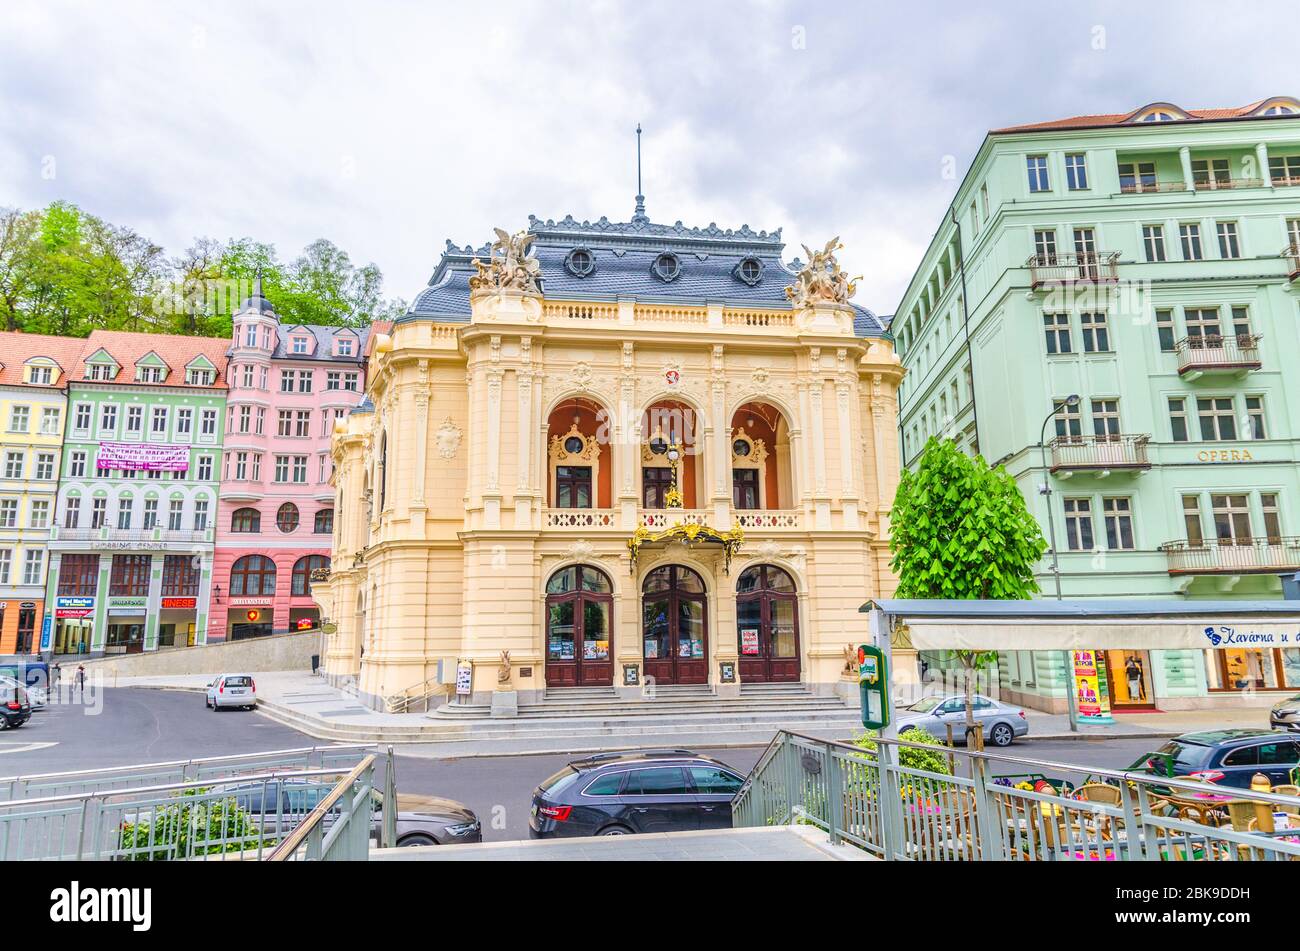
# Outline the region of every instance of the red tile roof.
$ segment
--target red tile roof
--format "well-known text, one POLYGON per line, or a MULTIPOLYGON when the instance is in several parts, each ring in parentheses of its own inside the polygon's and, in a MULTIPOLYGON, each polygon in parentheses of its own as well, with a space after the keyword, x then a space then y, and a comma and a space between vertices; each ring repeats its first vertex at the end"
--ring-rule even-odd
POLYGON ((185 380, 185 367, 200 355, 204 355, 217 371, 216 380, 212 387, 224 390, 227 386, 226 375, 228 339, 217 338, 96 330, 82 343, 80 355, 70 378, 76 380, 85 380, 85 361, 102 348, 123 367, 115 383, 134 383, 136 362, 153 350, 167 365, 169 371, 161 385, 188 386, 185 380))
POLYGON ((78 365, 82 349, 85 343, 84 339, 7 331, 0 331, 0 384, 11 385, 23 385, 24 364, 33 357, 48 357, 58 364, 62 372, 51 384, 55 387, 62 387, 78 365))
MULTIPOLYGON (((1153 103, 1123 114, 1103 114, 1085 115, 991 130, 990 134, 1005 134, 1009 133, 1107 127, 1126 124, 1135 116, 1154 106, 1173 104, 1153 103)), ((1265 104, 1284 97, 1272 97, 1239 107, 1204 109, 1183 109, 1173 105, 1173 110, 1187 116, 1174 121, 1210 121, 1250 117, 1265 104)))

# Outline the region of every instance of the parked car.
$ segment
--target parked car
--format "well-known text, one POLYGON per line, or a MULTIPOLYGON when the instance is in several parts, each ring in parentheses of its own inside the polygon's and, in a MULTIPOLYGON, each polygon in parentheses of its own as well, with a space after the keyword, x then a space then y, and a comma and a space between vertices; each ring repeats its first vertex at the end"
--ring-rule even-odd
MULTIPOLYGON (((475 813, 466 806, 453 800, 433 796, 398 794, 395 845, 402 847, 476 843, 482 840, 481 825, 475 813)), ((328 795, 332 785, 306 780, 285 779, 233 787, 228 791, 242 809, 250 814, 263 833, 279 835, 292 830, 328 795)), ((373 790, 372 837, 378 842, 382 813, 382 795, 373 790)), ((327 817, 326 824, 334 820, 327 817)))
POLYGON ((31 713, 31 708, 26 689, 11 678, 5 678, 5 682, 0 682, 0 718, 3 722, 3 729, 20 727, 30 719, 31 713))
POLYGON ((219 676, 208 685, 206 693, 206 706, 215 711, 225 707, 232 707, 252 710, 256 705, 256 688, 253 676, 246 674, 225 674, 219 676))
POLYGON ((42 711, 46 707, 47 697, 44 687, 23 684, 11 676, 0 675, 0 683, 20 687, 26 692, 32 712, 42 711))
POLYGON ((1284 729, 1290 731, 1300 731, 1300 694, 1278 702, 1270 711, 1270 726, 1276 729, 1284 729))
POLYGON ((1248 788, 1255 773, 1263 773, 1273 785, 1293 783, 1292 772, 1300 766, 1300 741, 1283 731, 1233 729, 1184 734, 1168 741, 1154 752, 1146 754, 1129 767, 1129 771, 1142 772, 1157 776, 1192 776, 1235 788, 1248 788))
MULTIPOLYGON (((921 727, 940 739, 946 739, 948 724, 952 724, 954 741, 965 741, 965 698, 963 694, 951 694, 926 697, 896 712, 895 723, 900 733, 911 727, 921 727)), ((978 693, 973 699, 973 709, 977 723, 981 726, 985 740, 998 748, 1009 746, 1016 738, 1026 736, 1029 728, 1025 712, 1022 708, 997 701, 978 693)))
POLYGON ((534 791, 530 819, 530 838, 543 838, 614 835, 722 828, 731 827, 731 803, 745 779, 736 771, 717 760, 685 749, 600 754, 573 762, 540 784, 534 791))

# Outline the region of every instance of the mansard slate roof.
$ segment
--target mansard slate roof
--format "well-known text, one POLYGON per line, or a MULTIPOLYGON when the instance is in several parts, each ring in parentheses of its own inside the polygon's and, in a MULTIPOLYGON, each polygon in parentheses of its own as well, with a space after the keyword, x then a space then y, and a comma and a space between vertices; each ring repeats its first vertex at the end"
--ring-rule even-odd
MULTIPOLYGON (((541 267, 543 293, 547 298, 563 300, 599 300, 634 299, 646 302, 697 305, 720 303, 744 307, 787 309, 791 306, 785 294, 801 265, 797 259, 788 267, 782 261, 783 242, 780 231, 755 231, 745 225, 738 229, 722 229, 712 223, 706 228, 656 224, 638 213, 630 222, 578 221, 569 216, 557 221, 529 216, 529 232, 537 236, 533 248, 541 267), (680 275, 668 283, 652 273, 655 260, 665 251, 678 255, 680 275), (576 249, 588 250, 594 259, 595 269, 581 277, 565 266, 569 253, 576 249), (742 260, 757 259, 762 269, 757 283, 751 285, 736 274, 742 260)), ((468 322, 471 314, 468 281, 474 273, 471 259, 489 260, 489 245, 458 247, 449 241, 426 289, 419 293, 401 320, 426 319, 447 322, 468 322)), ((885 323, 870 310, 855 304, 855 333, 862 337, 885 336, 885 323)))
MULTIPOLYGON (((329 362, 355 364, 363 363, 366 343, 371 331, 370 327, 357 328, 339 326, 298 324, 287 327, 283 325, 278 329, 276 346, 270 358, 277 360, 296 360, 312 362, 329 362), (314 352, 307 354, 296 354, 291 352, 292 330, 307 330, 315 339, 314 352), (346 330, 357 342, 352 356, 334 355, 333 350, 334 340, 346 330)), ((227 354, 234 353, 232 346, 227 349, 227 354)))

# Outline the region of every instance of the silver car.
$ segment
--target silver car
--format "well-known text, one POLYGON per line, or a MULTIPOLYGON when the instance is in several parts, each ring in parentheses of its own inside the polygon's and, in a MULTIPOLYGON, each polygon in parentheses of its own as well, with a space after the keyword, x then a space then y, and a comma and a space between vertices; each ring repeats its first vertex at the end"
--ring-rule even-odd
MULTIPOLYGON (((961 693, 927 697, 905 708, 898 710, 895 722, 899 732, 912 727, 920 727, 942 740, 946 740, 948 724, 952 725, 954 741, 965 741, 965 697, 961 693)), ((1028 734, 1028 723, 1024 709, 997 701, 982 695, 974 695, 973 710, 976 721, 981 727, 985 740, 998 748, 1009 746, 1015 738, 1022 737, 1028 734)))
POLYGON ((1270 711, 1270 726, 1275 729, 1282 729, 1290 731, 1300 731, 1300 694, 1278 702, 1270 711))
POLYGON ((257 702, 255 680, 250 674, 224 674, 219 676, 207 686, 205 705, 215 711, 227 707, 253 710, 257 702))

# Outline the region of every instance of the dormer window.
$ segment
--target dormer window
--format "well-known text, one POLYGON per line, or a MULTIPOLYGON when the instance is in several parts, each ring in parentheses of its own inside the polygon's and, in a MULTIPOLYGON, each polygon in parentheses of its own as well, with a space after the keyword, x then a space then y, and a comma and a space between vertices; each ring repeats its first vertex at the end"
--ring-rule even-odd
POLYGON ((293 354, 302 355, 308 353, 308 340, 304 337, 296 336, 291 339, 291 349, 293 354))
POLYGON ((55 372, 52 366, 41 364, 29 364, 26 369, 26 376, 25 383, 30 385, 47 386, 54 384, 55 372))
POLYGON ((155 366, 137 366, 136 371, 136 381, 144 383, 162 383, 166 375, 165 369, 155 366))
POLYGON ((1298 113, 1295 108, 1285 105, 1274 105, 1264 110, 1261 114, 1266 116, 1287 115, 1294 115, 1298 113))
POLYGON ((575 248, 568 253, 565 262, 566 269, 576 277, 583 278, 595 271, 595 261, 594 256, 588 248, 575 248))
POLYGON ((740 261, 734 272, 735 276, 740 280, 750 286, 755 286, 762 281, 763 265, 761 261, 754 257, 747 257, 740 261))
POLYGON ((666 283, 671 282, 679 277, 681 272, 680 261, 677 255, 671 252, 663 252, 656 257, 652 270, 655 276, 666 283))
POLYGON ((1173 121, 1177 118, 1168 112, 1160 111, 1156 111, 1147 114, 1141 118, 1141 122, 1156 122, 1173 121))
POLYGON ((187 371, 186 383, 190 385, 205 386, 210 386, 214 382, 215 376, 214 371, 206 369, 191 369, 187 371))
POLYGON ((353 355, 353 345, 354 341, 350 338, 341 338, 336 341, 336 355, 349 357, 353 355))

